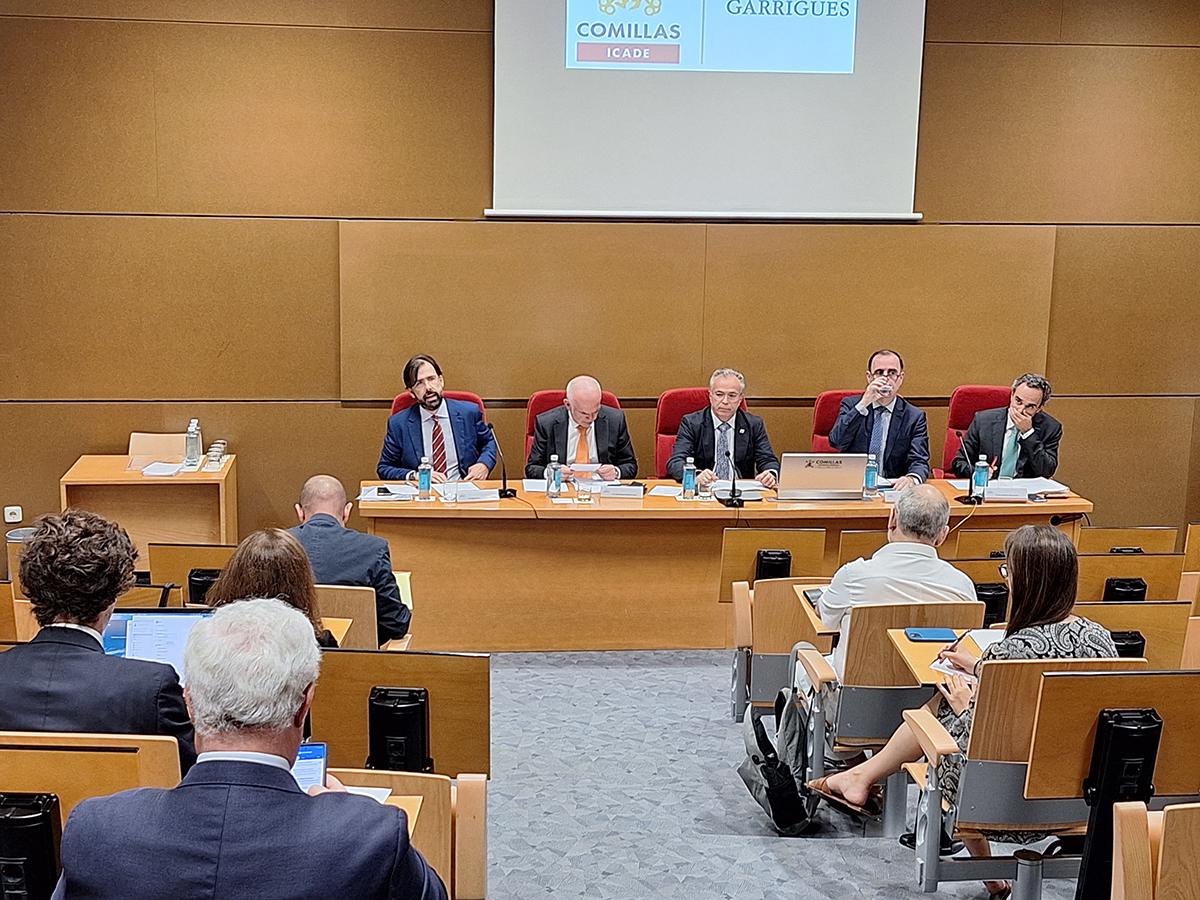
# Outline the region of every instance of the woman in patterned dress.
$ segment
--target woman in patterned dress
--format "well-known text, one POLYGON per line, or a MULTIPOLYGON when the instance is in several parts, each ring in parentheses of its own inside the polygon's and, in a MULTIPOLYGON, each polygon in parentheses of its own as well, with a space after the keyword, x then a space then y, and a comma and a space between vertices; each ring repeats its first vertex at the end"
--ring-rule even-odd
MULTIPOLYGON (((980 659, 959 648, 943 650, 938 656, 975 675, 985 660, 1003 660, 1117 657, 1116 647, 1109 632, 1094 622, 1072 614, 1077 591, 1078 563, 1075 547, 1063 532, 1048 526, 1024 526, 1009 534, 1005 543, 1006 563, 1000 567, 1010 591, 1009 615, 1004 638, 987 648, 980 659)), ((911 729, 905 722, 882 749, 864 763, 813 783, 814 790, 853 809, 862 809, 872 796, 872 788, 906 763, 922 759, 922 751, 911 729)), ((950 675, 928 706, 965 753, 972 724, 975 683, 950 675)), ((964 759, 958 755, 944 759, 938 773, 945 800, 955 804, 964 759)), ((1045 835, 1026 833, 994 833, 996 840, 1024 843, 1040 839, 1045 835)), ((964 840, 972 856, 985 857, 991 854, 987 838, 964 840)), ((985 882, 991 898, 1007 898, 1012 891, 1008 882, 985 882)))

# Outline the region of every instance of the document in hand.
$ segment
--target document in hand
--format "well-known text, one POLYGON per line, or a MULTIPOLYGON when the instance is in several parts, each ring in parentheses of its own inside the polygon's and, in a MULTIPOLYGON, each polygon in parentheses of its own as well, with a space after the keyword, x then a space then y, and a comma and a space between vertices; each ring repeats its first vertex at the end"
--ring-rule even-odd
POLYGON ((955 675, 971 682, 978 681, 973 673, 967 671, 959 668, 949 661, 943 660, 935 660, 930 666, 930 670, 949 675, 955 675))

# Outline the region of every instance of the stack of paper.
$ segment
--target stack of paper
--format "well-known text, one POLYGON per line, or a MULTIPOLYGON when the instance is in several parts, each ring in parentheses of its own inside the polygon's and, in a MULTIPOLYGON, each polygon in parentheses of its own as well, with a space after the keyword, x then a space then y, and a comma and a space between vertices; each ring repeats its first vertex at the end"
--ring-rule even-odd
POLYGON ((183 469, 183 463, 174 463, 154 462, 145 466, 142 470, 143 476, 156 477, 170 477, 175 475, 183 469))
MULTIPOLYGON (((739 479, 737 481, 737 487, 739 491, 764 491, 768 489, 759 481, 752 479, 739 479)), ((731 488, 731 482, 729 479, 715 480, 712 485, 712 491, 728 492, 731 488)))
POLYGON ((370 486, 364 487, 356 499, 361 502, 390 502, 402 499, 414 499, 418 494, 417 488, 411 485, 402 483, 394 484, 370 486))

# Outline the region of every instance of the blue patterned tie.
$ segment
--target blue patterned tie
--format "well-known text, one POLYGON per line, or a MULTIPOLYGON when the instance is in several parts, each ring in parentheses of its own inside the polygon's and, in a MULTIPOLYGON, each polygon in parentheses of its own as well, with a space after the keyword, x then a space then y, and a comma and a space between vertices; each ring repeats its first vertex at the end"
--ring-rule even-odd
POLYGON ((868 452, 874 455, 878 463, 882 464, 882 457, 885 417, 891 413, 885 408, 878 407, 874 410, 873 422, 871 430, 868 452))
POLYGON ((714 472, 718 480, 731 479, 731 468, 728 454, 730 449, 729 438, 729 431, 731 426, 726 421, 719 425, 719 433, 716 447, 714 472))

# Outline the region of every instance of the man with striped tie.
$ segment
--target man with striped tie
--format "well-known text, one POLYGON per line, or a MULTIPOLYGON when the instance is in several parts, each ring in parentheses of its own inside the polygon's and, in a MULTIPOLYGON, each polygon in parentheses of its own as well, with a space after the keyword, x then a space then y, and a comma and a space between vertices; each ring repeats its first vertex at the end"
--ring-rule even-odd
POLYGON ((473 481, 486 478, 497 461, 497 448, 495 438, 483 418, 482 410, 473 403, 444 397, 444 382, 441 368, 432 356, 421 354, 409 360, 403 371, 404 386, 416 401, 414 405, 391 415, 377 471, 380 479, 395 480, 415 479, 423 456, 429 459, 433 469, 433 482, 464 479, 473 481))
POLYGON ((868 362, 867 387, 863 394, 842 399, 838 418, 829 436, 830 444, 841 452, 874 454, 882 477, 893 480, 896 490, 903 490, 926 481, 930 474, 928 429, 925 413, 898 395, 904 380, 904 363, 899 353, 889 349, 881 349, 872 354, 868 362))

